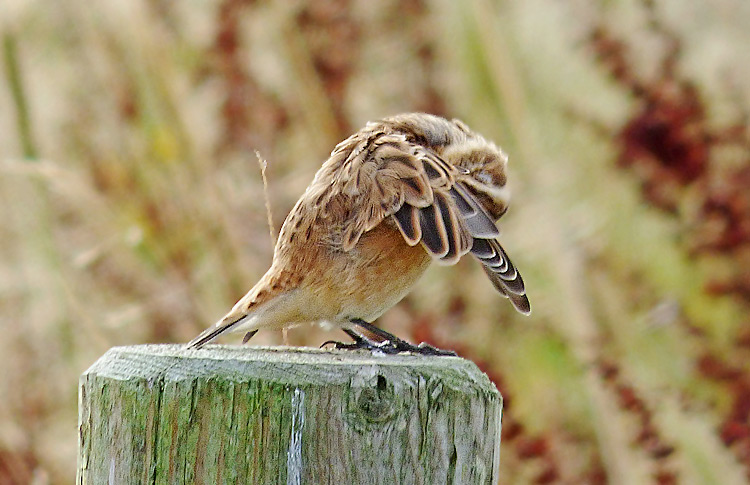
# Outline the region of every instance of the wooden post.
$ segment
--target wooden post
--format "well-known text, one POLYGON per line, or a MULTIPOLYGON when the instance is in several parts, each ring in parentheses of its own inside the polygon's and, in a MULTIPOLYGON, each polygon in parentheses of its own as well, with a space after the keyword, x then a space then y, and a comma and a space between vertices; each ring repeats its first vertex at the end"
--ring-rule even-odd
POLYGON ((199 484, 496 484, 498 470, 502 398, 487 377, 471 362, 457 357, 431 357, 408 355, 380 356, 365 352, 335 351, 295 348, 262 348, 213 345, 201 350, 188 350, 176 345, 148 345, 112 348, 79 378, 79 433, 78 484, 180 483, 199 484))

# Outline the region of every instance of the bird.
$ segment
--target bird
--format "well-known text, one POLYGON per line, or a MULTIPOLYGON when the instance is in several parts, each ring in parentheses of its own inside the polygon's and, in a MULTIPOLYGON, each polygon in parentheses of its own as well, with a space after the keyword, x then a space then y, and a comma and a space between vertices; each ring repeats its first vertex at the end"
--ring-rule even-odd
POLYGON ((456 355, 453 351, 440 349, 425 343, 414 345, 376 326, 373 322, 408 293, 431 263, 452 265, 469 253, 478 261, 495 289, 508 300, 518 312, 528 315, 531 310, 523 279, 498 240, 500 234, 496 223, 508 208, 510 194, 506 174, 508 157, 501 149, 457 119, 450 120, 428 113, 404 113, 372 122, 337 145, 286 218, 280 230, 270 268, 221 320, 188 343, 186 347, 196 349, 229 332, 245 332, 244 344, 260 329, 280 329, 310 322, 338 325, 354 342, 326 341, 340 349, 364 349, 391 354, 406 352, 428 355, 456 355))

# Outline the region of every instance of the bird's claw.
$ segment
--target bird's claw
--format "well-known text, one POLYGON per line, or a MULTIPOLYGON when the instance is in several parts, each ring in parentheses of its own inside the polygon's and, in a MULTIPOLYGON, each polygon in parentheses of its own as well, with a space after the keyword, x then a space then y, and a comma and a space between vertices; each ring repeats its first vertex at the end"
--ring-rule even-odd
POLYGON ((328 340, 321 345, 321 348, 327 345, 333 345, 335 349, 352 350, 367 350, 373 352, 380 352, 386 354, 396 354, 402 351, 399 349, 389 341, 377 342, 362 338, 350 343, 345 343, 334 340, 328 340))
POLYGON ((412 350, 412 352, 417 353, 421 355, 446 356, 459 356, 456 352, 452 350, 444 350, 433 346, 422 341, 418 346, 411 346, 416 350, 412 350))
POLYGON ((449 350, 443 350, 423 342, 416 346, 400 339, 395 341, 387 340, 376 342, 362 337, 351 343, 345 343, 333 340, 328 340, 321 345, 321 349, 327 345, 333 345, 335 349, 352 350, 367 350, 373 352, 380 352, 386 354, 392 355, 406 352, 419 355, 434 356, 457 356, 456 352, 449 350))

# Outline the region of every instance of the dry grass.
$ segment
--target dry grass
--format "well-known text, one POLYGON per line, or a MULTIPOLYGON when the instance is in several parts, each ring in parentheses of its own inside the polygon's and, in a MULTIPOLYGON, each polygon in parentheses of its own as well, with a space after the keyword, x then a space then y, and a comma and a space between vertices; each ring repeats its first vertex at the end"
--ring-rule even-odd
MULTIPOLYGON (((502 225, 505 244, 526 278, 534 311, 530 319, 518 318, 469 260, 451 268, 433 268, 409 298, 382 318, 384 328, 454 349, 480 364, 505 395, 502 483, 745 483, 750 477, 750 320, 750 176, 750 146, 747 124, 750 9, 740 0, 721 0, 710 8, 699 2, 663 1, 651 12, 644 2, 618 0, 599 10, 577 1, 454 2, 449 0, 272 2, 225 0, 214 2, 65 1, 42 4, 23 2, 0 3, 2 50, 0 79, 0 351, 5 363, 0 391, 0 483, 70 483, 75 469, 77 376, 110 346, 151 342, 186 341, 217 318, 267 269, 271 255, 264 188, 255 150, 267 161, 268 196, 276 229, 333 145, 367 120, 402 111, 421 110, 461 118, 510 152, 515 200, 502 225), (693 155, 666 161, 653 146, 653 104, 670 134, 693 155), (693 103, 700 107, 683 116, 678 108, 693 103)), ((291 343, 314 345, 336 335, 308 327, 290 332, 291 343)), ((280 343, 280 333, 259 333, 256 343, 280 343)))

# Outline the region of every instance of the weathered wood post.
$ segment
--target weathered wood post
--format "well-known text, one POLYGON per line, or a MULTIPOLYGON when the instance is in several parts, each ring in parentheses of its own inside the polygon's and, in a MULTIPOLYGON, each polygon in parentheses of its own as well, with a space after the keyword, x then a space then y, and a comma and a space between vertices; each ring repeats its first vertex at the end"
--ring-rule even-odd
POLYGON ((375 356, 366 352, 328 351, 310 349, 216 346, 190 351, 178 345, 149 345, 112 348, 81 376, 79 388, 79 435, 78 484, 182 483, 197 484, 496 484, 499 455, 502 398, 492 383, 473 363, 457 357, 375 356))

